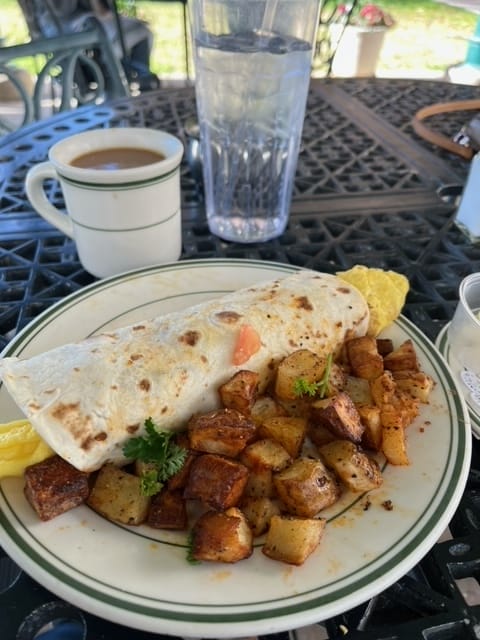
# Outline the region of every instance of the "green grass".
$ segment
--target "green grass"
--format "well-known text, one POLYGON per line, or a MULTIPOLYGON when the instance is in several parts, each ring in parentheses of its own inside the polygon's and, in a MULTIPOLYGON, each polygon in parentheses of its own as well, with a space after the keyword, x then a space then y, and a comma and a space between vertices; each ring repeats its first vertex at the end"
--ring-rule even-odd
MULTIPOLYGON (((448 67, 465 59, 468 38, 472 36, 478 18, 474 14, 447 6, 431 0, 378 0, 377 4, 392 14, 396 23, 387 35, 377 73, 381 75, 405 75, 422 77, 428 75, 441 75, 448 67)), ((145 0, 137 0, 137 15, 148 21, 155 35, 155 43, 152 58, 152 68, 161 78, 185 77, 185 62, 183 24, 183 5, 179 2, 149 2, 145 0)), ((14 0, 2 0, 2 17, 0 34, 8 45, 28 40, 28 36, 21 12, 14 0)))
POLYGON ((387 35, 378 69, 378 75, 406 72, 413 76, 415 72, 420 76, 436 73, 440 74, 453 64, 464 61, 467 48, 466 39, 473 35, 477 19, 473 13, 453 8, 431 0, 380 0, 376 3, 392 15, 396 23, 387 35))

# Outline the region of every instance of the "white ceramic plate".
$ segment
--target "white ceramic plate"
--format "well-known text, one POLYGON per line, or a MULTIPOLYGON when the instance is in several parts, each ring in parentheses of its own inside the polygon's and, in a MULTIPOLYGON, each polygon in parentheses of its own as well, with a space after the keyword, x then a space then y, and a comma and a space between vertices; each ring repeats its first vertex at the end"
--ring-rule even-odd
MULTIPOLYGON (((182 636, 227 637, 269 633, 311 624, 352 608, 385 589, 415 565, 435 543, 448 524, 463 492, 470 463, 470 428, 467 408, 442 357, 424 335, 403 317, 386 333, 398 344, 408 336, 414 341, 423 367, 437 382, 429 405, 423 407, 420 416, 407 432, 411 466, 401 468, 385 467, 383 487, 369 495, 370 505, 367 509, 365 496, 347 496, 328 512, 329 523, 321 545, 302 567, 293 567, 270 560, 257 547, 252 557, 234 565, 209 564, 191 565, 186 561, 186 537, 179 533, 158 532, 145 527, 125 528, 108 522, 83 506, 44 524, 38 520, 24 498, 21 479, 7 478, 0 485, 0 542, 13 559, 36 580, 61 597, 94 614, 134 628, 182 636), (390 499, 393 509, 387 511, 384 502, 390 499)), ((295 268, 279 264, 241 260, 189 261, 135 272, 93 284, 50 308, 15 338, 4 354, 26 357, 69 341, 198 302, 253 283, 286 274, 295 268)), ((13 419, 20 415, 3 387, 0 391, 1 420, 13 419)))
POLYGON ((480 438, 480 379, 472 372, 462 368, 456 360, 450 350, 450 346, 448 338, 448 330, 450 322, 442 328, 438 335, 435 343, 438 349, 446 360, 454 376, 458 382, 467 403, 470 415, 472 431, 477 438, 480 438))

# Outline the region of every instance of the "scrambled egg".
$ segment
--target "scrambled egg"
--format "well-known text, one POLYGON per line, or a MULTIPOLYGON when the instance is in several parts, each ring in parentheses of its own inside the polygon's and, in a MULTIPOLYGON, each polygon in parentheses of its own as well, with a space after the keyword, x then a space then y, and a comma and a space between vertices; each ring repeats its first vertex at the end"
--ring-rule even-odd
POLYGON ((370 310, 370 322, 367 335, 376 336, 399 316, 404 305, 409 288, 409 283, 406 277, 393 271, 387 271, 360 265, 356 265, 352 269, 341 272, 337 272, 337 276, 356 287, 363 295, 370 310))
POLYGON ((27 466, 41 461, 52 455, 53 451, 48 446, 35 431, 28 420, 24 419, 2 424, 0 424, 0 478, 11 476, 21 476, 27 466))

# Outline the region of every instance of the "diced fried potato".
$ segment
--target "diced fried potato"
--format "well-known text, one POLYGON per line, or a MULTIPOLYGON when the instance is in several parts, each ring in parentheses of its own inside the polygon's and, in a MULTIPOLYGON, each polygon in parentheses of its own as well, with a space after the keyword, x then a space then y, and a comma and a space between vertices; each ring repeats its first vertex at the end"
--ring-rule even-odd
POLYGON ((211 561, 229 563, 234 563, 249 557, 253 551, 253 535, 246 518, 240 509, 232 507, 223 512, 209 511, 200 516, 192 530, 192 558, 199 561, 211 561))
POLYGON ((428 403, 430 394, 434 387, 434 381, 432 377, 421 371, 394 371, 393 374, 397 387, 423 403, 428 403))
POLYGON ((199 452, 195 451, 189 449, 186 456, 185 460, 180 470, 168 479, 167 484, 168 488, 172 491, 179 489, 185 488, 190 472, 191 466, 193 462, 198 456, 203 455, 199 452))
POLYGON ((257 397, 259 384, 259 374, 248 370, 240 370, 232 378, 219 387, 219 393, 222 403, 225 408, 229 408, 237 410, 246 415, 250 414, 251 409, 257 397))
POLYGON ((241 504, 241 509, 245 516, 253 533, 254 537, 258 537, 267 531, 269 527, 270 521, 273 515, 280 515, 280 509, 278 503, 267 497, 246 497, 241 504))
POLYGON ((399 371, 406 370, 419 371, 420 369, 417 355, 413 343, 411 339, 407 339, 396 349, 384 357, 384 364, 385 368, 391 371, 399 371))
POLYGON ((153 528, 175 530, 185 530, 188 525, 188 520, 186 506, 181 490, 172 491, 166 488, 164 488, 152 498, 148 512, 147 520, 147 524, 153 528))
POLYGON ((287 401, 282 400, 280 403, 284 410, 286 415, 293 417, 296 417, 308 419, 310 412, 310 408, 313 398, 307 395, 299 397, 295 400, 287 401))
POLYGON ((262 424, 266 420, 273 417, 284 416, 288 414, 279 402, 269 396, 260 396, 253 405, 250 412, 251 419, 258 425, 262 424))
POLYGON ((380 407, 385 404, 392 404, 397 390, 396 384, 392 374, 390 371, 385 371, 382 375, 370 381, 370 388, 373 401, 376 405, 380 407))
POLYGON ((364 447, 378 452, 381 448, 382 438, 382 430, 381 413, 380 408, 375 405, 369 404, 357 404, 357 409, 360 415, 361 420, 365 428, 363 433, 361 442, 364 447))
POLYGON ((199 500, 204 504, 214 509, 224 510, 237 505, 241 498, 248 479, 249 472, 246 466, 237 461, 213 454, 205 454, 196 458, 192 464, 188 480, 184 490, 185 499, 199 500))
POLYGON ((354 403, 369 404, 373 402, 370 387, 370 383, 367 379, 351 376, 347 376, 346 382, 344 390, 350 397, 354 403))
POLYGON ((310 423, 308 429, 308 436, 312 443, 318 447, 323 445, 336 439, 337 437, 326 427, 322 426, 318 424, 314 424, 310 423))
POLYGON ((308 519, 274 515, 271 519, 270 525, 262 551, 269 558, 297 566, 302 565, 308 557, 319 545, 327 522, 323 519, 308 519))
POLYGON ((347 376, 344 368, 339 364, 335 362, 332 362, 328 379, 327 391, 327 395, 333 395, 344 389, 346 384, 347 376))
POLYGON ((391 403, 385 403, 380 408, 380 416, 381 422, 384 427, 390 426, 393 427, 398 426, 404 428, 408 427, 419 413, 419 400, 400 390, 398 390, 393 398, 391 403))
POLYGON ((312 384, 320 381, 324 374, 327 362, 326 358, 322 357, 307 349, 301 349, 292 353, 283 359, 278 365, 275 383, 275 395, 282 400, 294 400, 298 397, 294 387, 297 380, 302 379, 308 384, 312 384))
POLYGON ((407 452, 406 436, 405 431, 402 427, 394 426, 385 426, 382 431, 382 451, 389 463, 395 465, 404 466, 409 465, 409 460, 407 452))
POLYGON ((291 456, 279 442, 268 438, 264 438, 249 445, 242 453, 240 457, 241 462, 246 465, 249 469, 256 469, 267 468, 273 471, 278 471, 284 469, 291 461, 291 456))
POLYGON ((290 514, 305 517, 312 517, 320 511, 336 502, 340 494, 340 490, 336 480, 320 460, 309 458, 299 457, 290 466, 278 473, 274 474, 273 481, 279 497, 290 514))
POLYGON ((311 419, 313 423, 327 428, 335 435, 341 438, 347 438, 355 442, 360 442, 364 429, 360 416, 354 403, 348 394, 343 391, 332 397, 314 401, 311 406, 311 419))
POLYGON ((362 336, 346 341, 346 350, 353 375, 370 380, 376 378, 382 374, 384 370, 384 364, 382 356, 378 352, 376 338, 369 336, 362 336))
POLYGON ((141 493, 141 481, 138 476, 131 474, 112 464, 106 464, 100 469, 86 503, 94 510, 109 520, 128 525, 138 525, 145 521, 151 499, 141 493))
POLYGON ((81 504, 87 499, 90 490, 89 483, 89 474, 78 470, 58 455, 53 455, 43 460, 27 466, 25 470, 25 480, 24 493, 26 498, 41 520, 47 521, 81 504))
POLYGON ((276 492, 273 483, 273 472, 271 468, 262 468, 258 467, 250 470, 247 482, 243 494, 244 496, 253 497, 273 497, 276 492))
POLYGON ((388 338, 377 338, 376 341, 378 353, 383 357, 392 352, 394 348, 393 341, 388 338))
POLYGON ((281 444, 283 448, 287 451, 292 458, 296 458, 300 453, 306 435, 307 427, 307 422, 306 418, 285 416, 286 417, 275 417, 265 420, 259 429, 259 435, 265 438, 269 438, 281 444))
POLYGON ((253 421, 237 410, 225 408, 221 410, 213 411, 203 414, 194 415, 190 420, 187 426, 190 445, 191 449, 204 452, 235 457, 243 450, 245 446, 255 438, 257 426, 253 421))
POLYGON ((332 469, 349 490, 356 492, 364 492, 377 488, 381 485, 383 480, 380 470, 376 461, 370 458, 364 453, 353 443, 347 440, 337 440, 324 446, 319 449, 320 454, 328 467, 332 469))

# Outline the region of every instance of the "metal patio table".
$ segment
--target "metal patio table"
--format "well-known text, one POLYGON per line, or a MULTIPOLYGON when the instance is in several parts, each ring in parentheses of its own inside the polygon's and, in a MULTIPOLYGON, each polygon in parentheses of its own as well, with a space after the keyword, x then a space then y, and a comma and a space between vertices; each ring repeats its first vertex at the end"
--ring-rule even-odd
MULTIPOLYGON (((466 181, 469 163, 416 137, 410 122, 416 110, 431 103, 480 98, 479 88, 433 81, 368 79, 312 80, 295 185, 291 219, 285 233, 274 241, 249 245, 226 243, 210 234, 204 216, 202 187, 197 165, 188 162, 188 152, 182 165, 183 259, 219 257, 274 260, 330 273, 359 264, 395 270, 408 276, 411 287, 404 312, 432 341, 452 316, 457 302, 459 281, 469 273, 480 270, 480 245, 473 244, 455 225, 456 199, 466 181)), ((24 181, 28 168, 45 159, 50 144, 75 132, 98 127, 143 126, 167 130, 183 139, 189 151, 195 142, 186 134, 185 125, 196 118, 193 88, 163 90, 61 114, 18 131, 0 141, 0 349, 23 327, 55 302, 95 280, 80 266, 73 242, 34 213, 25 196, 24 181)), ((307 629, 291 631, 291 637, 312 640, 347 638, 354 640, 414 640, 463 640, 480 637, 480 443, 474 439, 472 465, 466 490, 449 528, 452 537, 437 543, 414 569, 380 595, 363 605, 307 629)), ((33 636, 31 621, 46 616, 76 619, 86 640, 152 639, 160 636, 124 628, 64 604, 21 571, 0 548, 0 631, 4 640, 30 640, 33 636)), ((457 113, 435 117, 434 126, 453 136, 472 115, 457 113)), ((49 184, 49 198, 59 207, 64 203, 57 183, 49 184)), ((275 634, 276 640, 287 640, 288 632, 275 634)))

